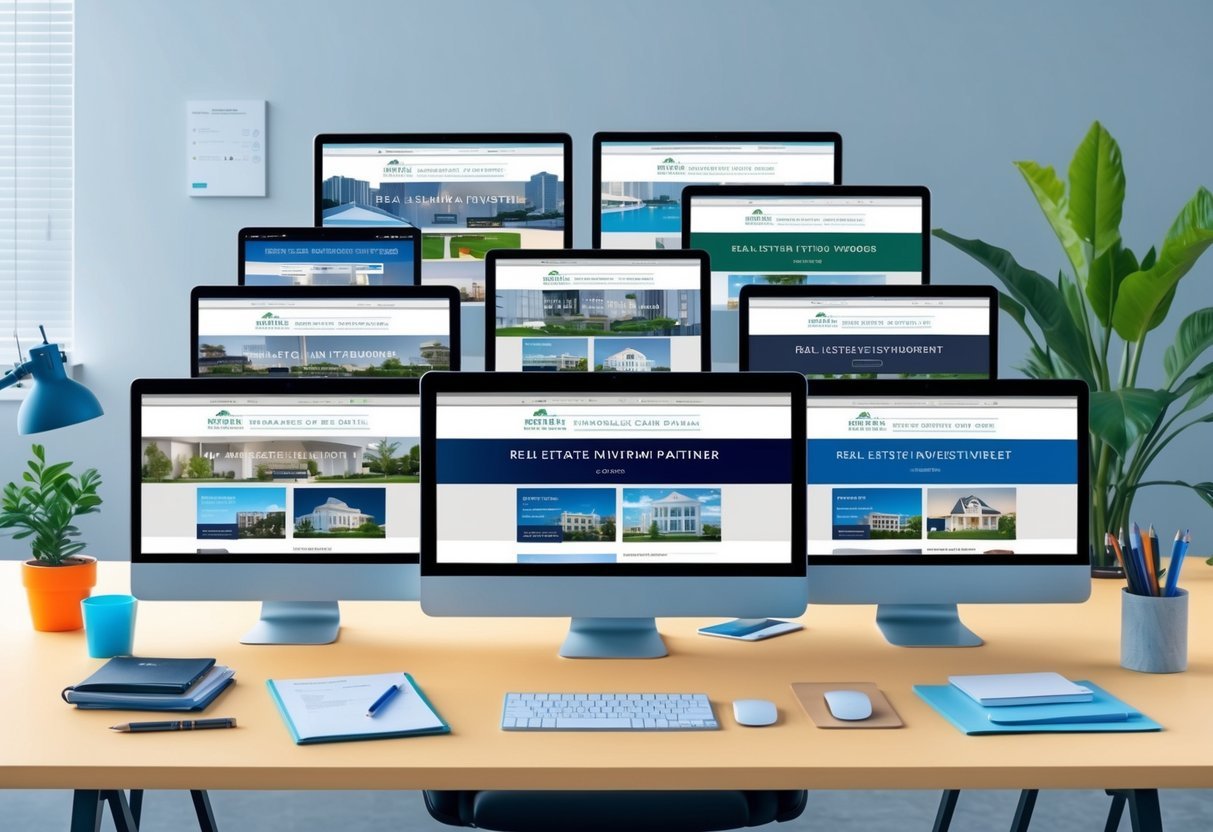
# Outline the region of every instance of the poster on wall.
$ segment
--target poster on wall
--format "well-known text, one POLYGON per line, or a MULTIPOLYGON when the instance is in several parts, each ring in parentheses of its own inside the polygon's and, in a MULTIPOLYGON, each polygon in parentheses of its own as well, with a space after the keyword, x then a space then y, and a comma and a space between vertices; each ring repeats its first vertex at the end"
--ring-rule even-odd
POLYGON ((189 195, 195 197, 264 197, 266 193, 266 100, 196 100, 187 102, 187 186, 189 195))

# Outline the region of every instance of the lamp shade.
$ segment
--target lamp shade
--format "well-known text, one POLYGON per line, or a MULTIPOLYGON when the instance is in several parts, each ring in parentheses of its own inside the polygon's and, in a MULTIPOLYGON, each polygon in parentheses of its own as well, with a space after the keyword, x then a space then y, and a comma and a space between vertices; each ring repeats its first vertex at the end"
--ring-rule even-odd
POLYGON ((43 344, 30 350, 29 368, 34 380, 33 387, 18 411, 18 432, 23 435, 51 430, 89 420, 102 415, 103 410, 96 396, 83 385, 67 377, 58 346, 54 344, 43 344))

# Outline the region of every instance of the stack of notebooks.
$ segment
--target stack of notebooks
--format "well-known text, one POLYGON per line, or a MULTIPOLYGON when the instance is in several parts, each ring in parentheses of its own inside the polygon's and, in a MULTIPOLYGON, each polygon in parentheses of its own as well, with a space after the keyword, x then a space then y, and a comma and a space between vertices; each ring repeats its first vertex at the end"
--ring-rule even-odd
POLYGON ((234 671, 227 667, 217 665, 214 658, 154 658, 123 656, 113 658, 80 684, 63 689, 62 699, 82 709, 148 710, 161 711, 202 711, 234 682, 234 671))
POLYGON ((1161 730, 1159 724, 1089 681, 1072 682, 1055 672, 987 675, 951 676, 948 685, 919 685, 914 687, 915 692, 950 722, 966 734, 1032 733, 1043 732, 1132 732, 1161 730))

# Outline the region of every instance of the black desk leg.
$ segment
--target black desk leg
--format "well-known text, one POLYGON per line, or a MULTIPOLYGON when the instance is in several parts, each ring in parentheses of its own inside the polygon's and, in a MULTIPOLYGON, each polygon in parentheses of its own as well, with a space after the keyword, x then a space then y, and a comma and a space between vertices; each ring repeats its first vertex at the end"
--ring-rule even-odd
POLYGON ((943 790, 932 832, 948 832, 961 790, 943 790))
POLYGON ((138 832, 138 826, 132 814, 125 792, 121 790, 107 790, 100 793, 102 798, 109 803, 116 832, 138 832))
POLYGON ((70 832, 99 832, 100 828, 102 810, 101 793, 97 790, 75 790, 73 794, 72 811, 70 823, 70 832))
POLYGON ((219 832, 210 802, 208 792, 204 790, 191 790, 191 796, 201 832, 219 832))
POLYGON ((1106 790, 1108 794, 1113 798, 1104 832, 1114 832, 1119 825, 1126 802, 1129 809, 1132 832, 1162 832, 1163 828, 1157 789, 1127 789, 1125 790, 1106 790))
POLYGON ((1024 789, 1021 793, 1011 827, 1011 832, 1027 832, 1031 819, 1038 794, 1038 789, 1024 789))
POLYGON ((129 798, 131 812, 136 828, 137 828, 141 820, 141 812, 144 793, 142 789, 132 789, 130 793, 130 800, 129 798))

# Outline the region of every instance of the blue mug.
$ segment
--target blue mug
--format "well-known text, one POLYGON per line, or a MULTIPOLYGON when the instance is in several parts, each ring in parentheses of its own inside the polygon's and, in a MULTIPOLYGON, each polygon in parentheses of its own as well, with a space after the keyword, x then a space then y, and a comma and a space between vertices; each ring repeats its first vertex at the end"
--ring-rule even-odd
POLYGON ((132 654, 137 602, 132 595, 98 595, 86 598, 81 602, 89 657, 95 658, 110 658, 116 656, 132 654))

